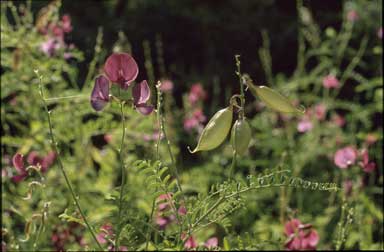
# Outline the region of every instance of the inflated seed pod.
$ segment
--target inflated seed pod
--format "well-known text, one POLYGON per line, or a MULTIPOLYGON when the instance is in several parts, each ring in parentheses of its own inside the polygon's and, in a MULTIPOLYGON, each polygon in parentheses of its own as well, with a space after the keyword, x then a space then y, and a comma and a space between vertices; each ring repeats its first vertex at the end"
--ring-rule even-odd
POLYGON ((265 86, 256 86, 248 82, 248 86, 254 96, 258 97, 269 107, 279 112, 288 113, 304 113, 305 111, 303 108, 299 109, 292 105, 292 103, 285 97, 281 95, 281 94, 274 90, 265 86))
POLYGON ((231 135, 231 143, 233 148, 236 152, 236 154, 241 155, 245 154, 245 153, 248 148, 251 138, 251 129, 246 119, 237 119, 232 128, 231 135))
POLYGON ((200 137, 196 148, 192 151, 188 148, 191 153, 194 153, 200 151, 204 151, 211 150, 217 147, 224 141, 228 134, 230 130, 232 121, 233 113, 233 107, 229 105, 229 107, 219 110, 210 120, 204 129, 200 137))

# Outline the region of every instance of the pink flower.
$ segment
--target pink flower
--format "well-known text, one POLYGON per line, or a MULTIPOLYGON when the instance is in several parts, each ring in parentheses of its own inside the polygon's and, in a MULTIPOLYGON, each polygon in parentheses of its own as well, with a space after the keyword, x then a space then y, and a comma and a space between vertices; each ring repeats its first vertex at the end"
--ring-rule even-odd
POLYGON ((383 35, 383 29, 384 28, 380 27, 377 32, 377 34, 378 38, 382 39, 383 35))
POLYGON ((186 210, 185 206, 180 206, 178 210, 178 214, 181 215, 186 215, 187 213, 187 208, 186 210))
POLYGON ((211 249, 215 247, 218 247, 218 239, 217 237, 213 237, 209 239, 205 242, 204 246, 208 248, 209 249, 211 249))
POLYGON ((105 224, 100 228, 101 232, 96 237, 98 241, 100 244, 104 244, 108 242, 108 240, 106 240, 114 235, 113 228, 110 224, 105 224))
POLYGON ((101 75, 95 79, 95 84, 91 94, 91 106, 97 111, 101 111, 106 105, 109 101, 109 81, 105 76, 101 75))
POLYGON ((343 127, 344 126, 346 122, 343 116, 342 116, 338 114, 333 114, 335 115, 332 115, 331 121, 336 125, 340 127, 343 127))
POLYGON ((62 18, 61 24, 63 32, 66 33, 68 33, 72 31, 71 20, 70 16, 67 14, 65 15, 63 15, 62 18))
POLYGON ((192 85, 188 98, 189 102, 193 105, 194 105, 200 100, 204 100, 206 97, 206 93, 201 84, 199 83, 197 83, 192 85))
POLYGON ((312 225, 308 224, 303 225, 298 219, 293 219, 285 224, 285 228, 284 232, 287 237, 287 242, 286 240, 285 247, 289 250, 312 250, 316 249, 316 245, 318 244, 319 238, 318 234, 316 230, 312 229, 312 225))
POLYGON ((320 121, 325 119, 326 115, 326 106, 324 104, 320 103, 315 106, 315 114, 317 119, 320 120, 320 121))
POLYGON ((303 118, 303 119, 298 122, 297 128, 298 132, 303 133, 309 131, 313 128, 313 124, 312 123, 309 119, 310 118, 304 117, 303 118))
MULTIPOLYGON (((187 249, 197 248, 198 246, 197 242, 193 236, 190 236, 186 241, 184 244, 184 248, 187 249)), ((184 238, 183 235, 182 238, 184 238)))
POLYGON ((104 137, 104 141, 107 143, 110 143, 111 142, 113 138, 112 134, 104 134, 103 139, 104 137))
POLYGON ((362 168, 364 172, 369 173, 375 170, 376 166, 377 165, 373 162, 369 162, 369 156, 368 151, 367 149, 363 149, 361 153, 362 161, 358 163, 362 168))
POLYGON ((105 73, 109 79, 111 81, 118 84, 123 89, 127 89, 130 85, 136 78, 139 72, 138 67, 136 62, 132 56, 126 53, 114 53, 108 57, 104 66, 105 73))
POLYGON ((52 57, 55 53, 55 52, 61 48, 61 44, 60 43, 57 39, 53 38, 49 38, 47 41, 43 42, 40 46, 40 50, 45 53, 48 57, 52 57))
POLYGON ((334 161, 335 165, 342 169, 346 169, 349 166, 355 163, 357 156, 357 152, 355 148, 350 146, 344 148, 337 150, 337 151, 334 156, 334 161))
POLYGON ((17 183, 23 180, 28 176, 28 171, 27 173, 25 166, 24 168, 23 155, 19 153, 16 153, 13 157, 12 161, 13 165, 16 170, 18 174, 12 177, 13 182, 17 183))
POLYGON ((333 75, 329 74, 329 75, 324 77, 323 80, 323 86, 328 89, 334 88, 338 88, 340 84, 338 79, 333 75))
POLYGON ((197 108, 193 111, 192 116, 191 116, 184 119, 184 129, 187 131, 189 131, 193 129, 199 129, 201 126, 202 128, 202 123, 206 121, 206 117, 203 113, 202 109, 201 108, 197 108))
POLYGON ((359 15, 358 15, 357 11, 353 10, 349 10, 351 11, 348 11, 347 16, 347 20, 351 22, 354 22, 358 20, 359 19, 359 15))
POLYGON ((173 90, 173 86, 174 86, 172 81, 168 79, 166 79, 161 82, 160 90, 163 92, 171 92, 173 90))

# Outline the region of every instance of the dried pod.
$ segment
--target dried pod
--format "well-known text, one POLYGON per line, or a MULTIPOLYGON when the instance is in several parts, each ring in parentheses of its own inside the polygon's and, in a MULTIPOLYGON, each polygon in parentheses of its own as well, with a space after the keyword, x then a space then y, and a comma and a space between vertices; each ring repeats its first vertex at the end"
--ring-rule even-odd
POLYGON ((237 119, 232 128, 231 137, 231 144, 237 155, 243 155, 246 151, 248 148, 250 142, 251 136, 251 129, 246 119, 237 119))
POLYGON ((285 97, 281 95, 281 94, 274 90, 265 86, 256 86, 250 83, 248 83, 248 87, 249 87, 253 95, 258 97, 269 107, 279 112, 288 113, 304 113, 306 109, 302 108, 299 109, 292 105, 292 103, 285 97))
POLYGON ((233 113, 233 108, 234 107, 230 106, 226 108, 219 110, 210 120, 204 129, 200 137, 196 148, 192 151, 188 148, 191 153, 194 153, 200 151, 204 151, 211 150, 217 147, 224 141, 228 134, 230 130, 232 121, 233 113))

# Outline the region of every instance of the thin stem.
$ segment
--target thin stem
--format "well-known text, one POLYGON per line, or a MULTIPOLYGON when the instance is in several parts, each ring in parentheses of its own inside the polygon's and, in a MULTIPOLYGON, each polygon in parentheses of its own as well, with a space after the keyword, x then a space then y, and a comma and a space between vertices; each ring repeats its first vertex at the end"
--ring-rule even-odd
POLYGON ((56 141, 54 137, 52 124, 51 120, 50 111, 49 111, 44 97, 42 85, 42 76, 39 76, 37 70, 36 73, 39 78, 39 89, 41 98, 43 102, 44 107, 47 114, 50 134, 51 142, 53 149, 57 155, 57 159, 59 167, 65 179, 67 186, 71 193, 73 199, 86 225, 93 238, 98 246, 100 250, 103 250, 102 246, 101 246, 96 237, 95 234, 86 217, 75 194, 71 184, 64 168, 61 158, 59 150, 58 150, 56 141))
MULTIPOLYGON (((119 155, 121 170, 121 184, 120 188, 119 207, 118 218, 120 223, 122 209, 123 207, 123 198, 125 182, 126 175, 125 174, 125 167, 123 153, 124 142, 126 131, 125 123, 124 108, 124 101, 120 101, 120 108, 122 127, 122 136, 119 151, 119 155)), ((116 251, 119 247, 119 238, 122 230, 120 230, 116 236, 115 245, 115 249, 116 251)), ((119 90, 119 97, 120 95, 120 88, 119 90)))
MULTIPOLYGON (((237 154, 235 150, 233 150, 232 162, 230 170, 229 180, 232 180, 233 178, 234 172, 236 165, 237 158, 237 154)), ((236 139, 235 140, 236 142, 236 139)))

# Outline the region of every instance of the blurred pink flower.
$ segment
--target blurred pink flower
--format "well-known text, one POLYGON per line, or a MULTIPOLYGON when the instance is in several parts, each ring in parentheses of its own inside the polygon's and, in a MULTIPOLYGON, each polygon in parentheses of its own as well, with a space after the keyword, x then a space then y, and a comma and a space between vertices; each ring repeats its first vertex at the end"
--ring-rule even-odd
POLYGON ((320 121, 325 119, 326 115, 326 108, 325 104, 321 103, 315 106, 315 114, 316 118, 320 121))
MULTIPOLYGON (((187 249, 197 248, 198 246, 197 242, 193 236, 190 236, 186 241, 184 244, 184 248, 187 249)), ((185 235, 186 234, 182 234, 182 239, 184 239, 185 235)))
POLYGON ((173 86, 174 86, 172 81, 168 79, 166 79, 161 82, 160 90, 163 92, 169 92, 173 90, 173 86))
POLYGON ((72 58, 73 57, 72 53, 68 52, 64 52, 63 57, 64 59, 68 60, 72 58))
POLYGON ((178 210, 178 214, 181 215, 186 215, 187 214, 187 210, 186 210, 185 206, 180 206, 178 210))
POLYGON ((40 44, 40 50, 48 56, 48 57, 52 57, 55 53, 55 52, 61 48, 61 44, 57 39, 53 38, 49 38, 48 40, 40 44))
POLYGON ((13 182, 17 183, 23 180, 28 176, 28 172, 27 172, 25 167, 24 166, 23 155, 19 153, 17 153, 13 156, 13 160, 12 158, 13 165, 16 170, 18 174, 18 175, 13 176, 12 179, 13 182))
POLYGON ((378 38, 382 39, 383 35, 383 29, 384 28, 380 27, 377 32, 377 34, 378 38))
POLYGON ((334 124, 340 127, 343 127, 344 126, 346 122, 343 116, 342 116, 338 114, 333 114, 331 120, 334 124))
MULTIPOLYGON (((33 152, 30 152, 27 158, 27 162, 32 166, 40 166, 42 174, 43 173, 45 173, 48 169, 54 162, 56 158, 56 153, 52 151, 50 151, 47 155, 43 157, 39 156, 37 152, 35 151, 31 151, 33 152)), ((13 157, 12 161, 13 165, 16 170, 18 174, 18 175, 13 176, 12 179, 15 183, 17 183, 25 179, 28 175, 27 169, 24 165, 23 155, 19 154, 21 153, 16 153, 13 157)))
POLYGON ((201 108, 197 108, 193 111, 192 116, 191 116, 184 119, 184 129, 187 131, 189 131, 193 129, 199 129, 203 126, 202 123, 206 121, 206 117, 203 113, 202 109, 201 108))
POLYGON ((313 128, 313 125, 309 118, 305 117, 303 117, 298 123, 297 128, 298 132, 303 133, 309 131, 313 128))
POLYGON ((334 75, 330 74, 326 76, 323 79, 323 87, 328 88, 326 89, 334 88, 338 88, 340 84, 339 81, 334 75))
POLYGON ((70 16, 67 14, 66 14, 62 16, 61 24, 63 32, 66 33, 68 33, 72 31, 71 20, 70 16))
POLYGON ((358 20, 359 18, 359 16, 356 10, 350 10, 349 12, 348 10, 347 16, 347 20, 351 22, 354 22, 358 20))
POLYGON ((369 160, 369 156, 368 151, 367 149, 363 149, 361 152, 362 161, 360 162, 359 163, 359 164, 362 168, 364 172, 369 173, 375 170, 376 166, 377 165, 373 162, 370 162, 369 160))
POLYGON ((357 152, 355 148, 351 146, 348 146, 341 149, 337 150, 334 156, 334 161, 335 165, 342 169, 346 169, 349 166, 355 163, 357 156, 357 152))
POLYGON ((315 250, 319 240, 319 236, 316 230, 312 229, 312 225, 308 224, 302 225, 299 219, 293 219, 285 224, 285 228, 284 232, 287 237, 287 241, 285 243, 285 248, 289 250, 315 250))
POLYGON ((188 99, 191 104, 191 105, 195 105, 199 100, 205 100, 206 96, 206 93, 203 87, 200 83, 197 83, 192 85, 188 98, 188 99))
POLYGON ((205 242, 204 246, 209 249, 211 249, 215 247, 218 247, 218 239, 217 237, 213 237, 209 239, 205 242))
POLYGON ((98 234, 97 235, 97 239, 100 244, 104 244, 108 242, 108 238, 111 238, 114 234, 113 228, 112 225, 108 224, 103 224, 100 229, 102 231, 98 234))
POLYGON ((103 139, 104 137, 104 141, 108 144, 109 142, 110 144, 113 138, 112 134, 106 133, 105 135, 104 133, 103 139))

